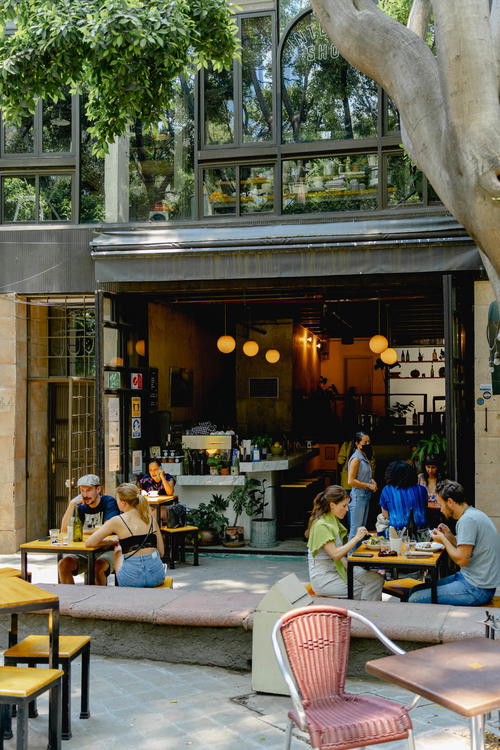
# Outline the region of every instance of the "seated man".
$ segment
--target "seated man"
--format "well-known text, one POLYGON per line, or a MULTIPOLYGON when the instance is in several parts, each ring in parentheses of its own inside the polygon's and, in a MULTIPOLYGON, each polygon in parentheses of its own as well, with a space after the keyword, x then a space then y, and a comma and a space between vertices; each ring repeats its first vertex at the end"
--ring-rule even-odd
MULTIPOLYGON (((81 477, 78 481, 79 495, 70 501, 61 522, 61 531, 66 533, 68 524, 76 508, 82 522, 84 530, 93 530, 112 517, 120 514, 116 501, 111 495, 101 495, 100 478, 92 473, 81 477)), ((86 571, 87 561, 86 556, 73 553, 64 556, 58 563, 60 583, 74 584, 74 576, 86 571)), ((107 550, 98 556, 95 565, 95 585, 105 585, 107 576, 113 569, 113 550, 107 550)))
MULTIPOLYGON (((443 515, 456 520, 456 538, 445 524, 441 524, 431 532, 435 541, 443 544, 449 556, 460 568, 459 572, 438 581, 437 586, 438 603, 465 606, 483 606, 489 603, 500 583, 500 537, 491 519, 483 512, 469 505, 465 500, 463 487, 458 483, 446 480, 438 483, 436 489, 436 497, 443 515)), ((409 598, 409 602, 431 603, 431 588, 419 588, 413 592, 409 598)))

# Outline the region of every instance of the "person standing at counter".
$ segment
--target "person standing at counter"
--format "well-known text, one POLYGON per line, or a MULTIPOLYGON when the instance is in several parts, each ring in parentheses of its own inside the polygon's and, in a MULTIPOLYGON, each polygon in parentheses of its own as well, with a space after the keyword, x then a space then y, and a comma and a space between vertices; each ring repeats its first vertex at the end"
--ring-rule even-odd
POLYGON ((348 463, 348 483, 351 488, 349 514, 350 529, 349 534, 349 541, 353 538, 358 528, 365 526, 367 521, 371 494, 377 490, 377 485, 373 478, 372 468, 370 462, 372 455, 372 449, 370 435, 361 431, 355 434, 353 441, 353 451, 348 463))
POLYGON ((152 491, 156 492, 160 495, 174 495, 175 480, 169 473, 165 473, 161 468, 161 464, 159 460, 155 458, 151 458, 148 465, 148 469, 149 473, 140 478, 137 483, 139 488, 143 494, 147 494, 152 491))
MULTIPOLYGON (((337 485, 332 485, 315 497, 306 535, 308 539, 308 562, 310 582, 316 594, 326 596, 347 597, 347 578, 346 555, 368 534, 365 527, 356 528, 351 539, 347 541, 347 531, 342 522, 348 511, 349 497, 344 489, 337 485)), ((373 600, 380 600, 384 581, 383 577, 378 572, 353 567, 354 599, 373 600)))

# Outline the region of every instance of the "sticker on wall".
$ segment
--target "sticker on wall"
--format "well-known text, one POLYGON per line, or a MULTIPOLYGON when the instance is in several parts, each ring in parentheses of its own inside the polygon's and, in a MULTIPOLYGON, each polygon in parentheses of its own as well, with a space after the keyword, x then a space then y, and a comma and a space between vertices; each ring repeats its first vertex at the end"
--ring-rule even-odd
POLYGON ((132 419, 132 438, 141 438, 141 418, 136 417, 132 419))
POLYGON ((120 471, 120 447, 110 446, 108 448, 108 463, 107 470, 110 472, 120 471))
POLYGON ((492 395, 491 391, 484 391, 483 394, 482 393, 484 399, 487 400, 491 398, 492 396, 492 395))
POLYGON ((478 406, 479 405, 484 405, 484 398, 479 397, 476 402, 478 406))
POLYGON ((132 417, 141 417, 141 398, 139 397, 132 397, 131 400, 131 411, 132 417))
POLYGON ((143 386, 143 378, 142 373, 131 373, 131 388, 138 390, 136 389, 142 390, 143 386))
POLYGON ((116 371, 106 371, 107 382, 106 387, 110 389, 116 389, 121 387, 121 373, 116 371))
POLYGON ((132 473, 142 473, 142 450, 133 450, 132 453, 132 473))

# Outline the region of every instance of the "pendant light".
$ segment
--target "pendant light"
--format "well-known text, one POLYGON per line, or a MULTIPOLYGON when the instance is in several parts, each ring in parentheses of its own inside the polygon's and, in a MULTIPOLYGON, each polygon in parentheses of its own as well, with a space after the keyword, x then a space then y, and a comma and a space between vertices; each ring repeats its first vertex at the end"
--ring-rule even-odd
POLYGON ((266 351, 265 356, 266 361, 272 364, 273 364, 278 362, 280 358, 280 352, 276 349, 270 349, 266 351))
MULTIPOLYGON (((380 334, 372 336, 369 342, 369 348, 373 353, 380 354, 388 348, 389 344, 387 338, 380 334)), ((380 332, 380 298, 378 301, 378 329, 380 332)))
POLYGON ((220 336, 217 341, 217 347, 221 353, 228 354, 234 351, 236 344, 235 338, 230 335, 227 335, 226 303, 224 306, 224 335, 220 336))
POLYGON ((387 365, 391 365, 395 364, 398 360, 398 355, 395 349, 391 348, 386 348, 380 355, 380 359, 387 365))
POLYGON ((246 356, 251 357, 255 356, 259 352, 259 347, 258 343, 254 340, 250 339, 251 321, 251 315, 249 309, 248 330, 248 339, 244 343, 242 348, 243 352, 246 356))

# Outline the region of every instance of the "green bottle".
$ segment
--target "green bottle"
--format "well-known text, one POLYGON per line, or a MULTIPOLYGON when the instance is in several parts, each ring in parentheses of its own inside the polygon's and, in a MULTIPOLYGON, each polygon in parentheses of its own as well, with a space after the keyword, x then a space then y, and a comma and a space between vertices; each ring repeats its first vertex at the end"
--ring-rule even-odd
POLYGON ((81 542, 83 539, 83 525, 80 516, 78 512, 78 508, 75 508, 74 512, 73 521, 73 542, 81 542))

